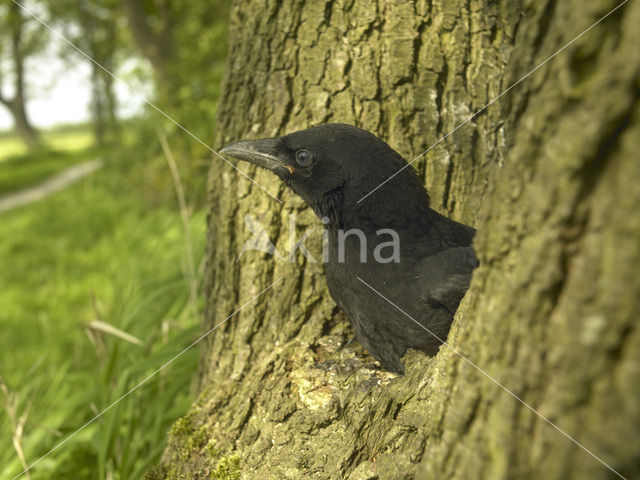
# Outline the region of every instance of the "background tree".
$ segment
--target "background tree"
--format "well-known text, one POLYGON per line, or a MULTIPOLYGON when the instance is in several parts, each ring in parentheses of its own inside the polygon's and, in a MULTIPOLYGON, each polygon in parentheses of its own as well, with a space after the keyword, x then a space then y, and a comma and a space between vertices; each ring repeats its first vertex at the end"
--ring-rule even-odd
MULTIPOLYGON (((115 59, 118 47, 118 29, 117 0, 103 0, 98 2, 94 1, 77 0, 77 12, 84 42, 76 42, 76 45, 86 44, 85 52, 100 65, 111 72, 116 71, 115 59)), ((94 129, 97 142, 103 145, 110 141, 114 141, 118 136, 117 99, 115 93, 113 77, 95 63, 91 61, 92 107, 94 129)))
MULTIPOLYGON (((640 188, 638 93, 640 3, 629 2, 416 162, 437 209, 478 229, 475 245, 481 265, 457 314, 448 342, 470 362, 443 346, 434 359, 415 352, 407 356, 407 375, 395 378, 373 368, 371 358, 346 344, 351 330, 328 296, 321 267, 300 257, 290 264, 256 252, 235 260, 246 237, 244 218, 248 212, 265 224, 281 251, 286 251, 288 215, 296 214, 300 229, 320 225, 305 206, 266 171, 248 171, 285 201, 283 207, 217 160, 211 167, 206 328, 215 325, 280 276, 283 282, 214 331, 202 357, 202 391, 190 414, 175 426, 163 462, 149 478, 207 478, 214 472, 242 473, 242 478, 613 478, 611 471, 473 367, 477 365, 628 479, 637 476, 640 463, 640 333, 638 326, 640 283, 636 268, 640 259, 640 188)), ((232 10, 230 51, 218 115, 217 145, 244 138, 271 136, 330 121, 350 122, 376 133, 409 159, 421 153, 615 7, 616 1, 578 2, 399 1, 375 2, 333 0, 322 2, 236 2, 232 10)))
MULTIPOLYGON (((210 124, 211 112, 215 107, 211 99, 217 99, 220 79, 226 53, 227 24, 224 20, 228 17, 229 0, 186 3, 173 0, 121 0, 122 9, 133 40, 141 53, 153 67, 158 98, 162 106, 187 127, 199 130, 205 125, 210 124), (208 121, 203 121, 202 114, 196 114, 196 104, 206 105, 208 121)), ((213 137, 209 126, 208 130, 195 132, 203 137, 213 137)))
POLYGON ((169 75, 168 71, 175 49, 173 34, 176 17, 172 13, 171 0, 121 0, 121 4, 134 40, 143 54, 150 62, 160 82, 168 80, 169 75))
POLYGON ((25 66, 27 58, 34 53, 42 49, 45 44, 46 35, 39 23, 24 14, 21 8, 13 2, 6 2, 0 9, 0 101, 10 112, 13 118, 16 132, 31 149, 40 146, 40 138, 27 113, 26 107, 27 93, 25 66))
MULTIPOLYGON (((153 67, 153 103, 208 146, 213 144, 215 113, 220 92, 220 86, 227 50, 228 21, 230 0, 181 2, 174 0, 121 0, 126 23, 131 33, 132 42, 153 67)), ((206 171, 211 151, 171 122, 165 122, 162 126, 174 151, 184 183, 188 185, 187 197, 200 205, 205 195, 206 171)), ((143 125, 135 125, 139 150, 155 149, 154 154, 159 150, 157 137, 158 113, 152 109, 148 109, 150 114, 143 125)), ((156 182, 153 195, 164 191, 173 198, 173 182, 164 175, 166 165, 163 157, 161 165, 152 165, 147 176, 156 182)))
MULTIPOLYGON (((105 69, 113 73, 118 73, 118 59, 132 54, 132 49, 124 39, 122 24, 119 20, 122 14, 118 0, 56 0, 47 5, 50 16, 54 19, 55 27, 63 31, 66 38, 93 60, 87 60, 91 69, 90 79, 91 85, 91 110, 92 124, 96 142, 102 146, 117 140, 119 136, 118 104, 115 91, 115 80, 105 69)), ((78 53, 72 46, 62 43, 62 56, 71 64, 77 59, 78 53)))
MULTIPOLYGON (((202 307, 199 297, 183 295, 184 287, 195 293, 203 272, 194 270, 202 257, 204 213, 201 200, 204 195, 209 151, 151 109, 120 119, 123 135, 114 143, 112 131, 115 103, 110 76, 52 34, 50 44, 27 59, 25 71, 35 65, 42 75, 37 84, 76 81, 78 72, 88 71, 93 97, 92 125, 58 125, 42 134, 51 149, 23 154, 13 135, 0 131, 0 202, 22 188, 31 188, 78 163, 101 159, 105 166, 87 179, 42 201, 2 214, 3 239, 0 251, 0 324, 0 373, 7 389, 0 391, 0 405, 7 404, 9 415, 0 407, 0 478, 13 478, 33 463, 32 479, 69 478, 79 479, 138 478, 157 461, 165 445, 168 426, 187 411, 193 392, 198 352, 191 351, 154 378, 154 384, 134 391, 76 436, 71 434, 94 418, 97 409, 106 408, 176 354, 174 349, 186 347, 197 332, 197 314, 202 307), (183 180, 186 201, 176 201, 176 185, 161 147, 157 129, 163 129, 183 180), (115 335, 99 329, 102 321, 136 337, 115 335), (105 148, 90 148, 92 126, 97 137, 105 136, 105 148), (64 438, 74 437, 42 462, 38 461, 64 438), (59 76, 61 54, 66 68, 76 74, 59 76), (25 335, 25 327, 40 335, 25 335), (12 413, 23 420, 13 423, 12 413)), ((171 23, 176 36, 169 81, 154 83, 156 79, 138 51, 119 0, 19 1, 95 60, 115 73, 209 144, 213 141, 213 123, 226 51, 228 8, 226 1, 165 2, 173 7, 171 23)), ((22 12, 24 41, 39 29, 39 24, 22 12)), ((0 38, 7 38, 11 30, 1 17, 0 38)), ((68 95, 69 88, 55 89, 50 95, 68 95)), ((14 2, 0 2, 0 12, 5 13, 14 2)), ((34 99, 43 100, 41 92, 31 91, 34 99)), ((12 80, 9 63, 6 81, 12 80)), ((35 78, 30 69, 26 79, 35 78)))

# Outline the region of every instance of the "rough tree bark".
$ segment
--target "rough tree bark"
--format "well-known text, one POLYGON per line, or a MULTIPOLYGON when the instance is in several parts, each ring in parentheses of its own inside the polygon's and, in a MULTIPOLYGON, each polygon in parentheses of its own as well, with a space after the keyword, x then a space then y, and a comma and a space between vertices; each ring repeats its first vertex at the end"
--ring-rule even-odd
MULTIPOLYGON (((640 161, 639 84, 640 4, 632 0, 414 163, 424 177, 435 208, 478 229, 475 245, 481 262, 449 334, 449 344, 625 477, 638 479, 640 460, 640 275, 636 272, 640 261, 640 161)), ((283 207, 221 162, 214 161, 210 174, 211 206, 209 219, 206 328, 213 327, 280 276, 283 281, 210 334, 203 356, 201 392, 190 413, 175 425, 161 464, 149 478, 329 478, 334 479, 613 478, 615 474, 444 345, 433 359, 414 351, 406 356, 407 375, 398 377, 377 370, 371 358, 354 345, 344 346, 352 331, 327 294, 321 265, 297 255, 293 264, 259 252, 238 253, 250 234, 245 228, 245 214, 262 223, 281 252, 287 252, 289 215, 296 215, 298 230, 322 227, 309 210, 266 171, 247 170, 284 200, 283 207)), ((350 122, 377 133, 408 158, 418 155, 619 3, 613 0, 516 2, 479 0, 297 1, 237 1, 232 12, 230 55, 218 117, 218 143, 275 135, 330 121, 350 122)), ((307 245, 319 259, 319 235, 307 245)))

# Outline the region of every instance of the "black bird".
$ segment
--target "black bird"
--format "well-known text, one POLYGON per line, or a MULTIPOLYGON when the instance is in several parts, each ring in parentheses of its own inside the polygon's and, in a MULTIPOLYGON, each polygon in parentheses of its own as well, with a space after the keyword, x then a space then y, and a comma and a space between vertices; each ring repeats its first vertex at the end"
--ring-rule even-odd
POLYGON ((430 208, 428 193, 413 168, 386 143, 367 131, 345 124, 325 124, 277 138, 238 142, 225 146, 220 152, 258 165, 272 171, 308 204, 327 225, 329 232, 329 258, 326 268, 327 282, 331 296, 351 321, 357 338, 374 358, 390 371, 404 373, 402 357, 410 347, 434 355, 447 335, 455 312, 469 285, 472 273, 478 262, 471 246, 475 230, 445 217, 430 208), (366 285, 363 280, 421 324, 417 324, 366 285))

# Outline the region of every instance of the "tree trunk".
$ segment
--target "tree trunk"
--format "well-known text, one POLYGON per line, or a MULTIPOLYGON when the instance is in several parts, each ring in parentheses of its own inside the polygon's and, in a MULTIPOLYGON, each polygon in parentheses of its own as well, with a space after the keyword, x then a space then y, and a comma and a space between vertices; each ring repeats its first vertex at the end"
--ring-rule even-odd
MULTIPOLYGON (((92 97, 91 106, 93 121, 93 129, 97 144, 103 146, 113 143, 118 139, 120 134, 118 121, 116 113, 117 106, 117 102, 113 86, 112 77, 96 65, 92 63, 92 72, 91 76, 92 90, 92 97)), ((103 65, 110 65, 110 58, 104 61, 103 65)))
POLYGON ((163 13, 163 9, 166 8, 165 2, 144 2, 140 0, 121 0, 124 12, 127 18, 131 32, 136 43, 144 55, 150 62, 158 79, 158 82, 167 81, 168 77, 167 69, 171 58, 172 48, 172 44, 169 23, 162 20, 166 20, 166 15, 154 15, 156 21, 156 25, 160 24, 159 28, 154 29, 151 24, 150 19, 151 16, 146 7, 148 6, 163 13))
MULTIPOLYGON (((35 149, 41 146, 39 134, 30 121, 26 110, 25 79, 24 66, 26 46, 24 44, 24 20, 22 10, 15 2, 9 4, 9 13, 8 17, 10 29, 10 34, 8 38, 9 45, 7 49, 10 53, 10 58, 8 63, 12 64, 13 70, 13 93, 11 98, 7 97, 0 91, 0 103, 4 104, 10 112, 13 118, 16 133, 21 137, 29 149, 35 149)), ((0 78, 0 88, 2 87, 1 76, 0 78)))
MULTIPOLYGON (((640 458, 640 277, 636 269, 640 261, 640 162, 639 74, 640 2, 629 2, 414 163, 425 179, 435 209, 477 228, 475 246, 481 264, 457 313, 447 343, 433 359, 414 351, 406 356, 406 375, 398 377, 379 370, 357 344, 345 345, 353 332, 327 294, 322 265, 298 255, 293 263, 252 250, 237 258, 251 234, 245 227, 246 214, 262 224, 284 258, 289 244, 289 216, 295 214, 299 238, 306 227, 317 230, 306 246, 319 260, 321 224, 307 208, 270 173, 239 166, 285 201, 283 207, 216 158, 210 176, 206 328, 212 328, 278 278, 284 279, 209 335, 202 359, 200 394, 190 413, 175 425, 161 464, 149 478, 329 478, 333 479, 614 478, 614 472, 566 436, 570 436, 626 478, 639 478, 640 458), (480 368, 565 432, 558 431, 473 366, 480 368)), ((282 134, 325 122, 348 122, 374 132, 410 160, 420 154, 616 6, 616 1, 515 2, 479 0, 256 2, 242 0, 232 10, 230 53, 218 117, 218 143, 282 134)))
POLYGON ((96 65, 92 63, 91 82, 92 88, 91 109, 93 120, 93 128, 96 141, 98 145, 103 146, 106 144, 106 133, 107 127, 105 121, 105 107, 103 99, 101 79, 100 73, 102 70, 96 65))
POLYGON ((37 130, 33 126, 30 121, 27 114, 25 105, 22 94, 14 97, 14 98, 2 103, 4 103, 11 113, 14 123, 15 132, 21 137, 23 141, 30 150, 36 149, 41 146, 41 140, 37 130))
POLYGON ((113 77, 104 70, 111 71, 116 70, 114 63, 118 43, 117 26, 114 18, 106 17, 105 13, 114 9, 117 0, 99 5, 84 0, 78 2, 77 15, 83 32, 76 41, 82 44, 84 49, 89 55, 92 60, 91 65, 91 83, 92 89, 91 104, 92 122, 97 145, 103 146, 116 142, 119 136, 119 129, 117 115, 117 101, 113 86, 113 77))
POLYGON ((118 104, 114 86, 113 77, 103 71, 102 76, 103 91, 105 98, 105 102, 107 121, 114 139, 119 139, 121 132, 117 112, 118 104))

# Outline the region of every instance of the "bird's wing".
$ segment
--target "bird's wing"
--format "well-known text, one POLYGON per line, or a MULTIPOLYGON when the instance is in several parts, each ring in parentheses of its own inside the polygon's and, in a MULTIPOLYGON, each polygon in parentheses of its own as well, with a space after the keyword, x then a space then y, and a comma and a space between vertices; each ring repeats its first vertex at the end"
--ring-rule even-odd
POLYGON ((421 259, 416 266, 416 273, 420 290, 420 295, 423 300, 435 307, 446 308, 453 316, 470 283, 472 272, 479 264, 472 247, 453 247, 421 259))

